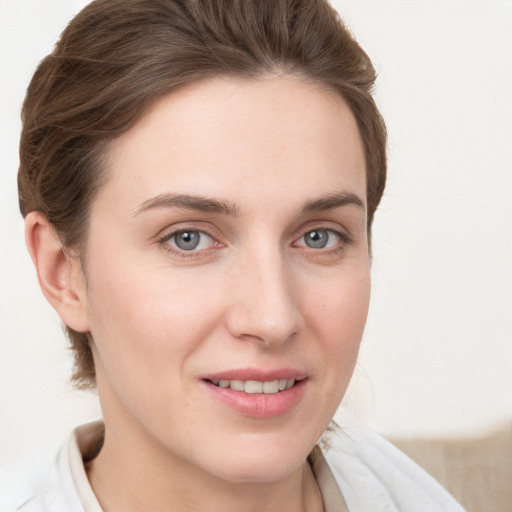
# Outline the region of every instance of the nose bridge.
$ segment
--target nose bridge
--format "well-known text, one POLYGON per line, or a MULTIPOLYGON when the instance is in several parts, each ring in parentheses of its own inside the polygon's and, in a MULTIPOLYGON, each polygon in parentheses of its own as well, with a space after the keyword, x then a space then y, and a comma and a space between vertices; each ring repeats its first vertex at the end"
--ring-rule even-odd
POLYGON ((278 246, 270 246, 266 244, 259 244, 259 248, 250 252, 241 258, 234 285, 237 292, 233 294, 233 300, 230 315, 230 328, 237 337, 256 338, 268 345, 272 345, 284 342, 297 332, 300 326, 300 312, 297 301, 298 298, 294 290, 293 274, 286 256, 278 246))

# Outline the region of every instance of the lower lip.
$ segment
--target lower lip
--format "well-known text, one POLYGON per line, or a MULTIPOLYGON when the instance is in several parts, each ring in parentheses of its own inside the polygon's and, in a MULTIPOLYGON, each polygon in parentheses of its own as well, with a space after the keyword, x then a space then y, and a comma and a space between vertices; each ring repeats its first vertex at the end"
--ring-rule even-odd
POLYGON ((307 379, 296 382, 294 386, 286 390, 271 394, 257 393, 259 394, 251 394, 226 388, 220 388, 207 381, 203 381, 204 384, 215 398, 233 409, 240 414, 247 417, 264 419, 269 418, 274 418, 283 415, 297 406, 303 397, 306 389, 307 379))

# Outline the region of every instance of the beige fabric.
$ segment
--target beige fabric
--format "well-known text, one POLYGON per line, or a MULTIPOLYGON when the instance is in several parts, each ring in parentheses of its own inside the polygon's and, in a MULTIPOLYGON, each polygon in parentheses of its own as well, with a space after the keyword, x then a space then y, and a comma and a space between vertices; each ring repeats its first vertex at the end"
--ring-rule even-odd
POLYGON ((454 439, 391 439, 392 442, 431 474, 470 512, 512 512, 512 423, 488 434, 472 438, 454 439))
POLYGON ((101 448, 104 436, 104 425, 102 421, 95 422, 80 426, 73 431, 68 442, 68 457, 71 474, 77 493, 84 508, 85 512, 103 512, 99 503, 90 485, 85 469, 84 464, 96 457, 101 448))
POLYGON ((341 492, 319 446, 315 446, 309 457, 309 461, 321 492, 324 506, 324 512, 348 512, 348 508, 341 492))

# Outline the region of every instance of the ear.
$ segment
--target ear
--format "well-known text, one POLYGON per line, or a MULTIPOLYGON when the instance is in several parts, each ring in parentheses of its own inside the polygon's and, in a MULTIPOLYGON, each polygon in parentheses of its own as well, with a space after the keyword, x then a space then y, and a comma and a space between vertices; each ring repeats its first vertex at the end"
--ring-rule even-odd
POLYGON ((54 230, 44 215, 40 212, 31 212, 25 218, 25 238, 28 249, 36 269, 39 283, 43 293, 65 324, 78 332, 86 332, 90 331, 87 310, 85 281, 79 260, 71 256, 65 252, 54 230))

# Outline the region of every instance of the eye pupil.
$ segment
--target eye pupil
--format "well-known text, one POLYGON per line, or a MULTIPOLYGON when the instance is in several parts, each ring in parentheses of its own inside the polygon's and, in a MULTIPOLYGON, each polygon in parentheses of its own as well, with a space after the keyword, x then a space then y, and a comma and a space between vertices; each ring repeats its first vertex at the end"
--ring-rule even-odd
POLYGON ((314 230, 309 232, 304 235, 306 245, 311 248, 323 248, 327 245, 328 241, 328 234, 326 230, 314 230))
POLYGON ((177 247, 182 250, 194 250, 198 246, 200 241, 200 237, 198 232, 190 231, 184 231, 179 233, 175 234, 175 242, 177 247))

